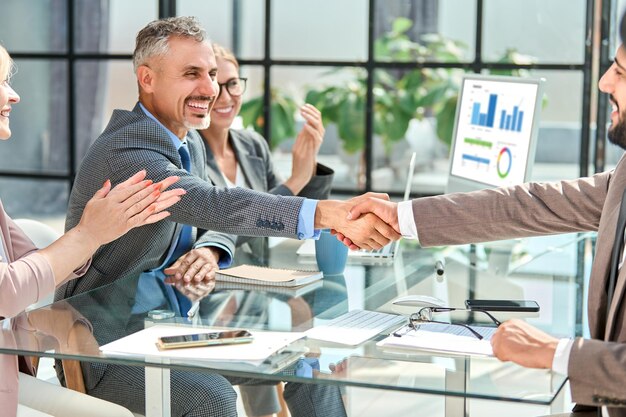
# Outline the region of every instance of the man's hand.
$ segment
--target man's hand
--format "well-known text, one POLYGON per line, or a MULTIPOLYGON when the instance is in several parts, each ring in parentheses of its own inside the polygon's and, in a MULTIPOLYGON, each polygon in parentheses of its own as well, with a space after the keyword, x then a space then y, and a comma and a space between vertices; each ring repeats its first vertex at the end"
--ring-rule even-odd
POLYGON ((510 361, 526 367, 550 369, 551 368, 558 341, 559 340, 551 336, 519 319, 512 319, 501 324, 493 336, 491 342, 494 354, 497 358, 503 361, 510 361))
POLYGON ((388 224, 390 226, 400 235, 399 221, 398 220, 397 203, 392 202, 387 199, 383 199, 377 196, 362 196, 356 198, 355 205, 350 210, 348 216, 349 219, 358 219, 362 214, 369 213, 373 213, 388 224))
POLYGON ((165 280, 166 283, 174 285, 178 291, 186 297, 192 302, 198 301, 206 297, 214 290, 215 286, 215 281, 205 281, 197 283, 183 284, 182 281, 176 281, 171 277, 167 277, 165 280))
MULTIPOLYGON (((399 236, 400 232, 398 224, 397 211, 397 204, 390 202, 389 194, 381 193, 368 192, 360 196, 354 197, 346 202, 353 206, 349 211, 347 218, 350 220, 359 218, 364 213, 371 212, 387 223, 399 236)), ((360 249, 354 242, 338 230, 332 230, 332 233, 336 235, 337 239, 341 241, 352 250, 360 249)))
POLYGON ((315 215, 315 228, 319 229, 326 228, 332 229, 337 233, 349 240, 351 249, 359 248, 364 249, 379 249, 388 243, 392 240, 396 240, 400 238, 400 234, 385 222, 375 215, 369 213, 352 220, 348 219, 348 213, 352 203, 333 200, 323 200, 319 201, 315 215))
POLYGON ((194 249, 182 256, 173 264, 163 271, 170 279, 167 281, 173 283, 183 281, 183 285, 193 282, 197 283, 202 282, 208 283, 214 281, 216 273, 219 269, 218 263, 219 259, 219 253, 218 249, 210 247, 203 247, 194 249))

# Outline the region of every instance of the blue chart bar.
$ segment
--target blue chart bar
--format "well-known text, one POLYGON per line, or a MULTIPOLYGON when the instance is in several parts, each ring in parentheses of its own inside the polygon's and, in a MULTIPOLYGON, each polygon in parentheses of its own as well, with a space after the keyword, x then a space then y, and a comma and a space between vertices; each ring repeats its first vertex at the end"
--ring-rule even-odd
POLYGON ((484 158, 472 155, 466 154, 462 154, 462 159, 474 162, 481 163, 488 165, 490 164, 490 160, 488 158, 484 158))
POLYGON ((487 116, 487 126, 489 127, 493 127, 494 123, 495 116, 495 112, 497 100, 497 95, 495 94, 490 94, 489 101, 487 116))
POLYGON ((473 106, 471 122, 471 124, 475 125, 479 125, 480 105, 480 103, 474 103, 473 106))
POLYGON ((524 113, 525 112, 521 111, 519 113, 518 123, 516 127, 516 131, 521 132, 522 122, 524 113))
POLYGON ((481 107, 480 103, 474 103, 472 109, 471 124, 480 126, 489 127, 494 127, 495 116, 497 101, 497 94, 490 94, 489 97, 488 107, 486 113, 481 113, 481 107))
POLYGON ((512 131, 521 132, 523 118, 524 112, 519 110, 518 106, 514 106, 512 114, 509 114, 504 110, 501 111, 500 125, 500 129, 508 130, 512 131))

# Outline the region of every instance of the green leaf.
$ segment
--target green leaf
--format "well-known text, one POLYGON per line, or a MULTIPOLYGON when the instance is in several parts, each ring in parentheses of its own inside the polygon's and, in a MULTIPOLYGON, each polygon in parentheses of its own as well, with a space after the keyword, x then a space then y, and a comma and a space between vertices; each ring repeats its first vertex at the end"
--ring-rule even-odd
POLYGON ((395 33, 400 34, 406 32, 411 27, 413 23, 410 19, 403 17, 398 17, 393 21, 392 26, 392 31, 395 33))
POLYGON ((263 133, 264 120, 263 109, 264 109, 263 102, 263 97, 259 96, 248 101, 242 104, 242 107, 240 113, 245 127, 252 126, 256 132, 263 133))
POLYGON ((365 122, 364 99, 355 94, 351 94, 343 101, 339 107, 339 119, 337 124, 339 136, 343 139, 345 151, 349 153, 355 153, 363 148, 365 132, 365 122))
POLYGON ((451 145, 457 102, 457 96, 453 96, 446 100, 441 110, 436 114, 437 126, 436 130, 438 138, 449 146, 451 145))

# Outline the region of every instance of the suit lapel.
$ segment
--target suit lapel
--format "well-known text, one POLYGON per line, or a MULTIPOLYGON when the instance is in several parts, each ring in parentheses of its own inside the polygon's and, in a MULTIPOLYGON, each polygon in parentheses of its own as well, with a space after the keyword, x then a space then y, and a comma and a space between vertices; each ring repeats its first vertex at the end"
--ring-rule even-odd
POLYGON ((264 164, 261 158, 251 154, 245 143, 236 131, 231 129, 229 132, 229 139, 236 155, 238 161, 251 189, 258 191, 267 191, 265 185, 261 179, 266 177, 264 170, 264 164))
POLYGON ((620 311, 620 307, 623 297, 626 286, 626 267, 622 266, 619 272, 612 302, 608 313, 605 336, 605 340, 613 340, 613 332, 615 328, 616 321, 616 314, 620 311))
POLYGON ((205 146, 207 158, 207 174, 209 178, 213 183, 215 185, 221 187, 226 187, 226 183, 223 176, 220 171, 216 161, 212 152, 209 146, 205 146))

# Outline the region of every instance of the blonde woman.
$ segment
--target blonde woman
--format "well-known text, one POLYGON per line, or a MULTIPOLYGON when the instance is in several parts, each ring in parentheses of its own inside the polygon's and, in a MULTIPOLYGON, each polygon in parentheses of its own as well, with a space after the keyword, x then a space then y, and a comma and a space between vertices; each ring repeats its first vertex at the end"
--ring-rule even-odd
MULTIPOLYGON (((100 246, 116 239, 135 227, 160 221, 168 216, 167 208, 179 201, 184 192, 180 189, 164 190, 177 181, 178 177, 170 177, 156 184, 145 179, 146 171, 140 171, 124 182, 114 187, 107 181, 88 203, 79 224, 43 250, 38 250, 7 214, 0 201, 0 317, 6 318, 15 316, 28 306, 53 291, 56 286, 71 278, 75 278, 86 271, 91 257, 100 246)), ((9 83, 13 68, 13 62, 5 48, 0 45, 0 141, 11 137, 10 116, 13 106, 19 103, 20 99, 9 83)), ((0 416, 16 416, 18 407, 18 357, 0 354, 0 416)), ((81 411, 76 409, 73 402, 65 404, 66 411, 57 406, 53 412, 64 415, 80 415, 81 411)), ((10 336, 10 322, 6 320, 3 329, 3 338, 10 336)), ((92 404, 82 413, 92 413, 92 404)))

